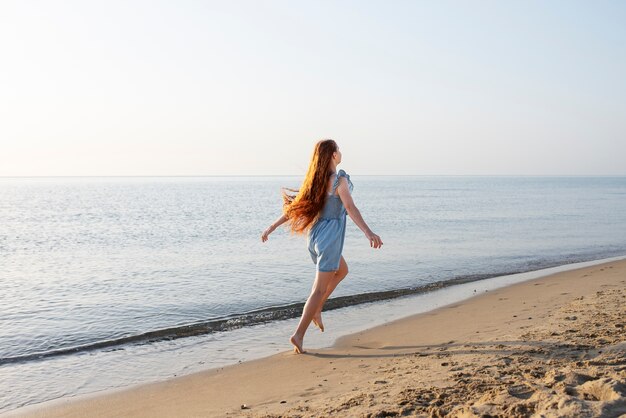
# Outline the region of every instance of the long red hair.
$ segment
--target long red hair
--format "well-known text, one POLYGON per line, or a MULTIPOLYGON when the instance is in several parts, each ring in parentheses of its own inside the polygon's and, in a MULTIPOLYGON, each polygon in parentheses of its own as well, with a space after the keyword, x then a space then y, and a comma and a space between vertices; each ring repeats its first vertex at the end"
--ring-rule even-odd
POLYGON ((315 146, 314 151, 308 169, 307 173, 299 190, 283 188, 283 213, 289 218, 289 225, 292 233, 303 234, 313 225, 324 205, 327 194, 326 192, 333 153, 337 151, 338 147, 335 141, 331 139, 326 139, 318 142, 315 146), (297 195, 289 195, 284 190, 288 190, 293 192, 297 192, 297 195))

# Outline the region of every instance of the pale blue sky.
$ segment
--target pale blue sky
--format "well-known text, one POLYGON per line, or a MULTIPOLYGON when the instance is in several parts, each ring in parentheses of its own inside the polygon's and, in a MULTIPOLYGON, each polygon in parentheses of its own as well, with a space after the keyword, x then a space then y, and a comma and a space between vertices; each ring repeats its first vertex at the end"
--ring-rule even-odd
POLYGON ((182 1, 2 1, 0 5, 0 175, 193 175, 304 174, 314 143, 321 138, 336 138, 344 154, 343 169, 354 174, 433 174, 626 175, 626 2, 620 1, 182 1))

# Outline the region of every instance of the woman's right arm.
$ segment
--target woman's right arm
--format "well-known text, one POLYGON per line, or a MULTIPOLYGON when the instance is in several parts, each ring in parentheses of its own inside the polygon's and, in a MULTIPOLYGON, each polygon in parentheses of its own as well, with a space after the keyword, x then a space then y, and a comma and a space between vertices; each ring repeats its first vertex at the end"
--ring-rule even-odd
POLYGON ((347 179, 344 177, 340 177, 339 184, 337 188, 338 194, 345 208, 347 213, 354 222, 364 233, 370 242, 370 246, 374 248, 380 248, 383 244, 381 238, 370 229, 364 220, 360 212, 354 203, 350 193, 347 179))
POLYGON ((287 216, 283 214, 282 216, 281 216, 264 231, 261 237, 262 241, 263 242, 267 241, 269 236, 276 228, 284 223, 288 220, 287 216))

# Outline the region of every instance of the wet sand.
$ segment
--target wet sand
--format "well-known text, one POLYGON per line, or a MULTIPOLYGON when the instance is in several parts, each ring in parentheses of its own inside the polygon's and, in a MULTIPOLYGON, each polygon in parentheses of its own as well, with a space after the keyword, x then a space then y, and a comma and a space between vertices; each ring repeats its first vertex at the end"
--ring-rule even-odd
MULTIPOLYGON (((453 417, 494 416, 522 417, 539 416, 620 416, 626 412, 626 259, 556 274, 480 294, 468 300, 340 338, 333 348, 308 350, 302 356, 289 351, 261 359, 150 384, 48 402, 20 409, 1 416, 48 417, 222 417, 226 416, 267 417, 287 416, 318 417, 448 416, 453 417)), ((321 332, 312 325, 307 333, 321 332)), ((327 333, 333 327, 326 323, 327 333)))

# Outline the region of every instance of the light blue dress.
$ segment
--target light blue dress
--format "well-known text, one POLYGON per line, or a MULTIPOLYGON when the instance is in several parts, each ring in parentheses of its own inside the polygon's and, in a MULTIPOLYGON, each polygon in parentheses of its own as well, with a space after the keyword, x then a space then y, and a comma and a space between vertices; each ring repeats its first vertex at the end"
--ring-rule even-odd
POLYGON ((326 272, 335 271, 339 269, 340 261, 345 237, 346 225, 346 210, 339 196, 335 192, 341 176, 347 179, 350 193, 352 193, 353 185, 347 173, 343 170, 338 170, 331 193, 327 194, 326 201, 318 219, 309 231, 307 235, 307 242, 309 251, 312 259, 316 266, 317 271, 326 272))

